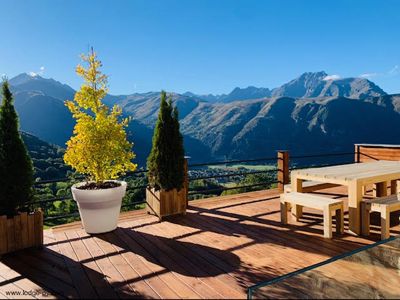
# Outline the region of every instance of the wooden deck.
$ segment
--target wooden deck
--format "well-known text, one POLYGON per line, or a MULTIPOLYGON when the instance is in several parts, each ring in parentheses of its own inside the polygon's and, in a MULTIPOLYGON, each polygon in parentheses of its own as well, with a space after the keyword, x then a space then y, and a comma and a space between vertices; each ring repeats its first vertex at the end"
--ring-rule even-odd
MULTIPOLYGON (((78 222, 45 231, 45 248, 38 250, 27 250, 3 257, 0 263, 0 298, 57 298, 62 297, 81 298, 245 298, 248 286, 310 265, 370 243, 380 238, 378 227, 372 229, 372 236, 368 239, 347 235, 339 236, 335 234, 332 240, 322 239, 322 214, 305 209, 301 222, 283 226, 279 221, 279 197, 276 189, 191 202, 186 216, 178 217, 159 223, 156 218, 139 211, 122 215, 118 229, 112 233, 90 236, 81 229, 78 222)), ((346 191, 342 187, 322 191, 330 197, 345 199, 346 191)), ((392 234, 399 232, 399 225, 391 229, 392 234)), ((348 225, 346 214, 345 229, 348 225)))

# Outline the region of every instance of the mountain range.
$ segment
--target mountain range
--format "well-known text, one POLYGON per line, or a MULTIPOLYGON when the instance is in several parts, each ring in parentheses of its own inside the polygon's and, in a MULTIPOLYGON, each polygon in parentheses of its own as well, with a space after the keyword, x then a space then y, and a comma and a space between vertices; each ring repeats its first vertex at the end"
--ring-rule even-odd
POLYGON ((198 98, 210 102, 228 103, 239 100, 245 100, 272 97, 314 98, 335 97, 344 97, 356 99, 363 99, 367 97, 381 96, 386 94, 383 90, 372 82, 364 78, 350 78, 336 79, 323 71, 318 72, 307 72, 279 87, 271 89, 265 88, 259 88, 252 86, 245 88, 236 87, 230 94, 215 95, 211 94, 205 95, 197 95, 190 92, 187 92, 182 95, 198 98))
MULTIPOLYGON (((336 79, 323 72, 307 72, 279 87, 271 89, 254 87, 234 88, 230 94, 216 95, 199 95, 189 92, 181 94, 171 93, 174 103, 179 108, 181 123, 187 155, 191 156, 193 161, 206 161, 224 158, 262 157, 275 155, 275 150, 285 148, 298 153, 327 152, 350 150, 354 143, 400 143, 400 95, 389 95, 374 83, 364 78, 350 78, 336 79)), ((72 88, 55 80, 26 74, 20 74, 9 81, 15 97, 15 105, 20 117, 21 129, 34 135, 47 142, 63 146, 72 133, 74 122, 63 102, 67 99, 72 99, 75 92, 72 88)), ((157 115, 159 103, 159 91, 126 95, 107 95, 105 102, 110 105, 117 104, 122 107, 124 114, 133 118, 129 126, 129 138, 133 140, 138 162, 143 165, 150 150, 152 133, 157 115)))

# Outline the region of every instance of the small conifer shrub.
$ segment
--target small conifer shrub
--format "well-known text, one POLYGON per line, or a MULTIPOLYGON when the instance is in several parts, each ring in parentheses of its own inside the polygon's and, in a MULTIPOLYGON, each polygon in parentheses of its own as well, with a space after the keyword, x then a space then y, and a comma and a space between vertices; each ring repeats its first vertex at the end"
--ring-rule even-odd
POLYGON ((167 191, 174 189, 180 190, 183 186, 184 182, 184 153, 183 138, 180 132, 180 128, 177 107, 173 108, 171 96, 167 102, 167 96, 165 91, 161 92, 160 108, 156 125, 154 131, 152 149, 147 161, 148 175, 149 185, 157 190, 162 189, 167 191))
POLYGON ((2 103, 0 109, 0 215, 14 216, 21 210, 26 210, 26 204, 32 200, 33 196, 33 165, 24 143, 19 132, 19 127, 18 116, 13 104, 13 97, 8 83, 5 79, 2 85, 2 103))

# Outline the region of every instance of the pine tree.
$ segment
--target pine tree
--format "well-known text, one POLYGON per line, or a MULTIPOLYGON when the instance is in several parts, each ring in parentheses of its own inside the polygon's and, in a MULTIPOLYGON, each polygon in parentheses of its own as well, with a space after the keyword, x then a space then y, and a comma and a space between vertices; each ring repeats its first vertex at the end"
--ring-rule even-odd
POLYGON ((180 189, 183 187, 184 177, 184 157, 183 138, 180 132, 177 107, 173 108, 171 97, 167 102, 167 96, 165 91, 161 91, 160 109, 154 132, 152 149, 147 162, 148 174, 148 178, 150 185, 158 190, 161 189, 165 190, 180 189))
POLYGON ((32 200, 33 194, 33 168, 31 159, 28 154, 26 148, 18 130, 18 117, 13 104, 13 97, 6 79, 2 86, 2 94, 3 100, 0 109, 0 215, 5 214, 9 216, 15 215, 19 209, 23 207, 28 202, 32 200))

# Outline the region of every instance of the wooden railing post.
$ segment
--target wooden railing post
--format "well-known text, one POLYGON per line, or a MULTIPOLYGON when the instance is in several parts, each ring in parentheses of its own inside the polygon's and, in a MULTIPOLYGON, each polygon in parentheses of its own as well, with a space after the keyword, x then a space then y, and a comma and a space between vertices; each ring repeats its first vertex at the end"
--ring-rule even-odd
POLYGON ((188 198, 189 184, 188 167, 188 161, 190 158, 189 156, 185 156, 184 159, 184 186, 186 197, 186 204, 188 207, 188 198))
POLYGON ((277 175, 278 183, 278 190, 281 192, 285 191, 284 190, 284 185, 289 183, 289 151, 285 150, 279 150, 277 154, 277 163, 278 171, 277 175))
POLYGON ((360 145, 355 144, 355 153, 354 151, 355 155, 355 162, 358 163, 360 162, 360 145))

